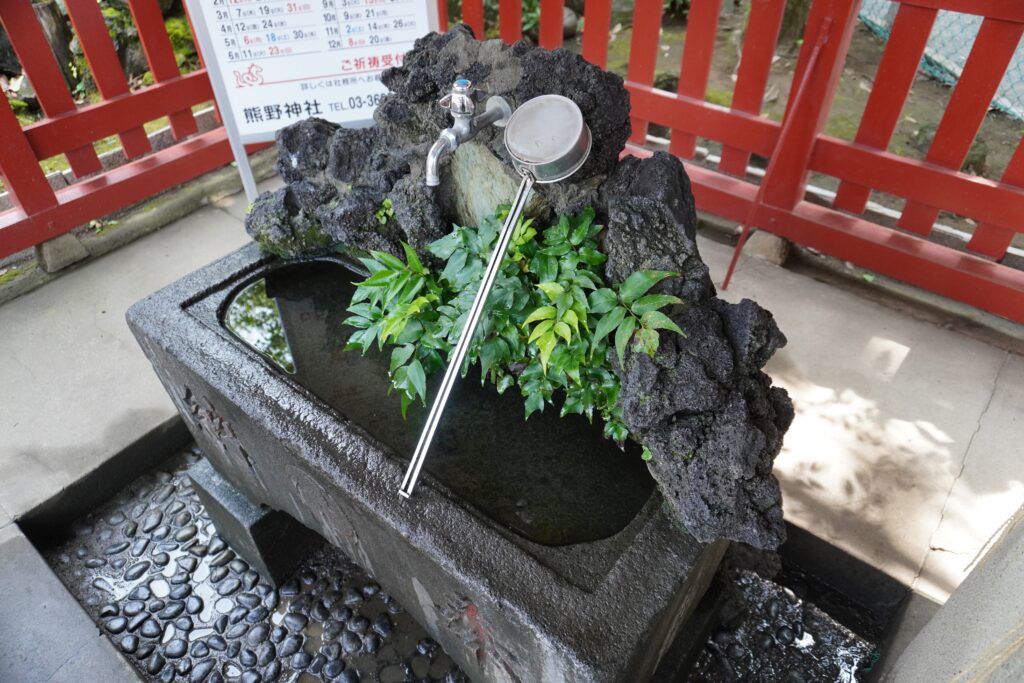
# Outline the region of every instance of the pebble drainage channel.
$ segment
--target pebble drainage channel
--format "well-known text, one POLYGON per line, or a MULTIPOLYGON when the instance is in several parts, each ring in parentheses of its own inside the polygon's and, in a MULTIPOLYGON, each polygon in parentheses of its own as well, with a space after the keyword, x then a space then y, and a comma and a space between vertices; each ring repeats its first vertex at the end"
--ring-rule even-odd
POLYGON ((791 590, 749 571, 741 570, 730 575, 724 586, 726 597, 718 614, 718 623, 698 658, 687 683, 832 683, 857 683, 866 679, 878 656, 873 644, 844 627, 814 605, 801 599, 791 590))
POLYGON ((70 541, 43 551, 50 564, 104 632, 148 681, 231 682, 373 681, 397 683, 408 681, 467 682, 468 678, 409 615, 365 573, 329 544, 311 555, 293 578, 276 589, 268 584, 221 540, 192 489, 186 470, 200 455, 194 447, 134 481, 102 506, 72 525, 70 541))

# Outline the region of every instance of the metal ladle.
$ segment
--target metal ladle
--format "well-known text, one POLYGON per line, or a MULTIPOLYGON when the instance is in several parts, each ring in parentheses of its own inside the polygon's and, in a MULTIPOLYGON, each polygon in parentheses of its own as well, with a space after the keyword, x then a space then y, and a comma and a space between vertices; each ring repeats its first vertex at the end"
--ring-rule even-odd
POLYGON ((565 179, 579 169, 589 156, 592 140, 590 131, 577 105, 566 97, 551 94, 539 96, 526 102, 513 113, 504 130, 504 144, 512 159, 513 165, 522 179, 487 265, 482 281, 471 306, 468 316, 448 365, 442 382, 399 490, 399 494, 407 498, 411 496, 451 391, 457 378, 511 239, 534 183, 552 183, 565 179))

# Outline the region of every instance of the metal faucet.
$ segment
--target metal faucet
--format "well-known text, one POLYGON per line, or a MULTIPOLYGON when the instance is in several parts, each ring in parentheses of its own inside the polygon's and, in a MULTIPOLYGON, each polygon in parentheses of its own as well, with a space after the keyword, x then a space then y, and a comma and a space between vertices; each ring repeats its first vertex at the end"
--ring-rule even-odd
POLYGON ((439 164, 445 154, 454 152, 460 144, 473 138, 481 130, 489 125, 504 127, 513 112, 509 104, 502 96, 492 96, 487 99, 484 112, 476 116, 476 92, 471 81, 460 77, 454 83, 450 93, 441 98, 439 104, 450 111, 454 121, 452 126, 443 130, 428 152, 426 163, 426 185, 431 187, 440 185, 439 164))

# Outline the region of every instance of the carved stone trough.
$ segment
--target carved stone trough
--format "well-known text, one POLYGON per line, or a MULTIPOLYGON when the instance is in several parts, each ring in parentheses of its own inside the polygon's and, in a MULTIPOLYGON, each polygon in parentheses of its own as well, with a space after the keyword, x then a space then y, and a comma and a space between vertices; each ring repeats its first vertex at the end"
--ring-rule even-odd
POLYGON ((337 259, 290 265, 262 256, 254 244, 192 274, 134 305, 127 316, 131 327, 194 436, 215 468, 253 501, 286 512, 346 552, 402 603, 475 681, 597 681, 644 680, 703 593, 723 554, 726 543, 699 544, 672 521, 639 456, 622 454, 584 420, 558 419, 552 411, 523 422, 521 400, 466 379, 455 393, 422 484, 411 501, 395 494, 424 412, 422 408, 403 423, 394 398, 385 396, 386 357, 345 352, 340 320, 356 274, 337 259), (227 309, 244 287, 262 278, 278 305, 295 371, 290 374, 242 341, 221 324, 227 309))

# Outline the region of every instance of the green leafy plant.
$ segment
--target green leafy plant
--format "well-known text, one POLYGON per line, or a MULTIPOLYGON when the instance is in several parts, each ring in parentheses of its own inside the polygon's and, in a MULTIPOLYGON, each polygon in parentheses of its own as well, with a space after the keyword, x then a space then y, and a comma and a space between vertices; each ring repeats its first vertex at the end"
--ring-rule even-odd
POLYGON ((385 225, 390 218, 394 216, 394 211, 392 202, 390 198, 385 198, 374 214, 376 219, 380 225, 385 225))
MULTIPOLYGON (((620 384, 612 366, 613 353, 623 365, 627 351, 655 356, 661 330, 684 333, 661 309, 683 303, 677 296, 649 293, 654 286, 677 273, 649 270, 637 271, 619 285, 607 286, 601 269, 606 259, 595 238, 603 227, 594 223, 594 212, 590 207, 575 217, 562 216, 554 226, 538 231, 531 220, 519 221, 461 372, 464 377, 471 365, 479 364, 483 381, 493 382, 500 394, 517 385, 525 401, 525 418, 562 398, 560 415, 581 414, 592 420, 595 413, 603 420, 605 435, 621 444, 628 436, 618 403, 620 384)), ((478 228, 461 227, 426 248, 445 265, 437 274, 427 269, 412 248, 404 244, 405 260, 377 251, 360 260, 370 273, 356 288, 345 324, 355 327, 347 347, 365 352, 392 346, 389 368, 392 388, 401 394, 402 415, 417 398, 426 403, 426 378, 441 369, 459 336, 508 207, 501 207, 478 228)))

